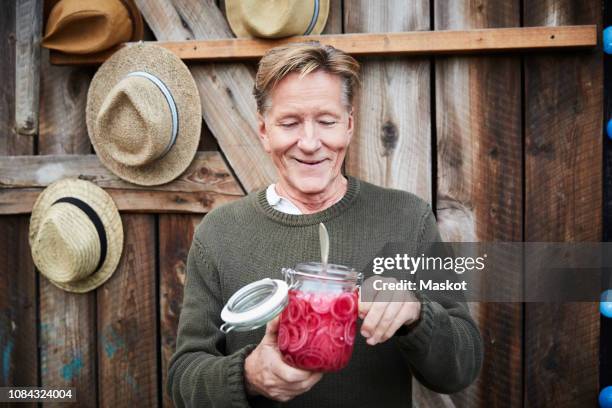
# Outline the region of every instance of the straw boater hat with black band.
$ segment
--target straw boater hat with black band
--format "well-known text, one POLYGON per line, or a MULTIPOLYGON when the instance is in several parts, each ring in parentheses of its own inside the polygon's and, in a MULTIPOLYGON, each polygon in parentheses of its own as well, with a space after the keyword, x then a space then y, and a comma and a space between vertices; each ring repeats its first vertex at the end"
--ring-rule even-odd
POLYGON ((120 215, 111 197, 101 188, 90 182, 77 179, 64 179, 55 182, 46 188, 39 196, 34 204, 30 221, 29 242, 34 263, 39 271, 55 285, 67 291, 81 293, 89 291, 101 285, 111 277, 119 262, 122 253, 124 237, 120 215))
POLYGON ((111 171, 124 180, 141 185, 160 185, 171 181, 184 172, 194 158, 199 142, 202 118, 200 100, 196 84, 187 67, 175 54, 161 47, 139 43, 119 50, 101 66, 92 80, 87 97, 86 119, 89 136, 102 163, 111 171))
POLYGON ((227 19, 232 30, 237 37, 283 38, 292 36, 317 35, 322 32, 326 24, 329 12, 329 0, 225 0, 227 19))

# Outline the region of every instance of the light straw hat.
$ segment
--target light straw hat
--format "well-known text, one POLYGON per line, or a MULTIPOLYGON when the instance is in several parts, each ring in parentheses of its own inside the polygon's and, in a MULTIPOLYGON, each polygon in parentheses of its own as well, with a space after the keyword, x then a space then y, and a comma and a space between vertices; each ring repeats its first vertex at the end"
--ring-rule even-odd
POLYGON ((187 169, 195 155, 199 142, 202 119, 200 100, 196 84, 187 67, 175 54, 161 47, 141 43, 120 49, 100 67, 91 82, 87 97, 86 120, 90 139, 102 163, 120 178, 139 185, 159 185, 172 181, 187 169))
POLYGON ((317 35, 323 31, 329 14, 329 0, 225 0, 227 19, 232 30, 237 37, 281 38, 290 36, 317 35))
POLYGON ((34 205, 30 221, 29 242, 34 263, 39 271, 55 285, 67 291, 81 293, 92 290, 101 285, 113 274, 120 260, 124 239, 122 223, 118 210, 110 196, 101 188, 90 182, 77 179, 63 179, 50 184, 38 197, 34 205))
POLYGON ((141 14, 133 0, 50 0, 45 3, 45 8, 50 9, 46 25, 42 46, 66 53, 75 54, 91 54, 101 52, 124 42, 142 40, 144 33, 144 26, 141 14))

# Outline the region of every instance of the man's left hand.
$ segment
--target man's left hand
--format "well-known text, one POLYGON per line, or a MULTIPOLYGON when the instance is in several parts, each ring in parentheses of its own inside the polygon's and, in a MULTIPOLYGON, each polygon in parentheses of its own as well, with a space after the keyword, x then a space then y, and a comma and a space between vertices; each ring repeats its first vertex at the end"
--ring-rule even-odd
MULTIPOLYGON (((359 302, 359 317, 363 319, 361 330, 361 334, 367 339, 367 344, 374 345, 384 342, 393 336, 398 329, 403 325, 409 326, 416 323, 420 316, 421 304, 413 292, 396 290, 393 294, 380 292, 376 296, 373 302, 359 302)), ((389 282, 397 282, 395 278, 378 276, 375 278, 389 282)))

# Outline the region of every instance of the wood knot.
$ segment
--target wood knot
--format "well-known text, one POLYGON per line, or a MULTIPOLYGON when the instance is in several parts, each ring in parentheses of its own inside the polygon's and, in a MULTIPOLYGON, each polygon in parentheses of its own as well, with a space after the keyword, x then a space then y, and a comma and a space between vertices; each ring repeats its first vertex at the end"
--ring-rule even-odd
POLYGON ((381 141, 384 149, 383 156, 389 156, 395 148, 397 144, 398 138, 398 133, 397 126, 393 122, 388 120, 383 124, 382 129, 381 141))
POLYGON ((197 175, 199 179, 203 179, 208 177, 210 175, 211 171, 206 167, 200 167, 197 171, 197 175))

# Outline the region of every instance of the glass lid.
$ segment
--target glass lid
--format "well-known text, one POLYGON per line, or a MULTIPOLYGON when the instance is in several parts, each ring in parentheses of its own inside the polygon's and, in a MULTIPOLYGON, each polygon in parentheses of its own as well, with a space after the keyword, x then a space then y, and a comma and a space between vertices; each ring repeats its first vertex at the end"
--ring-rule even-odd
POLYGON ((221 318, 225 322, 220 328, 221 332, 228 333, 231 331, 246 331, 253 330, 264 325, 282 312, 288 301, 288 287, 287 283, 281 280, 266 278, 245 286, 232 295, 224 307, 221 313, 221 318))

